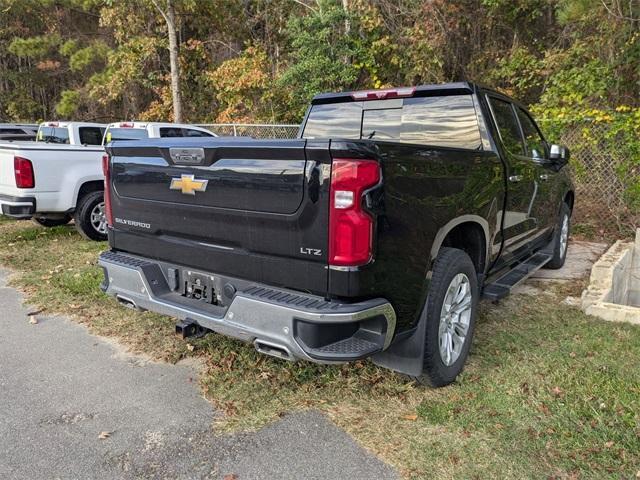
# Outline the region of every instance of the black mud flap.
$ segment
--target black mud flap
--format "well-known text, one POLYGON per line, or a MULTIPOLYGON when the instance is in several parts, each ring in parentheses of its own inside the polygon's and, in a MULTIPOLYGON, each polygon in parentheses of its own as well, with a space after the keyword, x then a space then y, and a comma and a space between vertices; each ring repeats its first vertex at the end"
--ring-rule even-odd
POLYGON ((405 332, 400 333, 386 350, 372 356, 371 359, 377 365, 401 373, 412 376, 417 376, 421 375, 423 371, 426 327, 426 310, 424 308, 416 327, 405 332))

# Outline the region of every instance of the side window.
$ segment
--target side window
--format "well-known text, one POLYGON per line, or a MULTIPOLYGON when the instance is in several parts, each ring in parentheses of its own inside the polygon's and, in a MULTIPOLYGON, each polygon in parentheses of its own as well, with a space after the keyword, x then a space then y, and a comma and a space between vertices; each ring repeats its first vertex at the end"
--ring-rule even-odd
POLYGON ((80 143, 84 145, 100 145, 102 142, 102 129, 98 127, 80 127, 79 130, 80 143))
POLYGON ((171 127, 163 127, 161 128, 160 129, 160 136, 161 138, 172 137, 182 137, 182 135, 181 128, 171 127))
POLYGON ((535 124, 529 115, 520 108, 518 108, 517 113, 523 132, 525 139, 526 146, 529 156, 535 159, 542 159, 546 158, 546 144, 535 124))
POLYGON ((185 129, 182 129, 184 137, 212 137, 213 135, 199 130, 184 128, 185 129))
POLYGON ((495 98, 490 98, 490 101, 502 142, 504 146, 510 153, 518 155, 525 155, 524 146, 517 120, 514 113, 511 103, 495 98))

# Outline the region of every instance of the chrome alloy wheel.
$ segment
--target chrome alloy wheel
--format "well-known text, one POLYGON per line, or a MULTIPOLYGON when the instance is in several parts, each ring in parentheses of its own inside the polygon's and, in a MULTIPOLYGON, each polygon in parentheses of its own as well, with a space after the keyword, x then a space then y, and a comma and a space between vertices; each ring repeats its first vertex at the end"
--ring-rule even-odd
POLYGON ((569 219, 568 215, 564 215, 560 235, 560 259, 564 258, 567 247, 568 242, 569 230, 569 219))
POLYGON ((468 334, 472 311, 473 303, 473 298, 469 278, 463 273, 459 273, 452 280, 446 292, 441 311, 438 339, 440 355, 443 362, 446 366, 450 366, 455 363, 460 356, 468 334))
POLYGON ((106 219, 105 206, 104 202, 100 202, 95 206, 91 212, 90 219, 91 223, 93 227, 98 233, 103 234, 107 234, 107 223, 106 219))

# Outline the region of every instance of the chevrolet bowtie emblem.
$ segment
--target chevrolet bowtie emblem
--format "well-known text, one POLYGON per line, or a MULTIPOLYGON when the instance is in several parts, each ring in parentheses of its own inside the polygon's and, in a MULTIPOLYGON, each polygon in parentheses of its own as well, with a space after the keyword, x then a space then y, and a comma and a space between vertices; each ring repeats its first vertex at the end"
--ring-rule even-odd
POLYGON ((191 195, 195 195, 195 192, 202 192, 206 191, 208 180, 199 180, 195 179, 194 175, 181 175, 181 178, 173 178, 171 182, 170 189, 173 190, 180 190, 184 194, 191 195))

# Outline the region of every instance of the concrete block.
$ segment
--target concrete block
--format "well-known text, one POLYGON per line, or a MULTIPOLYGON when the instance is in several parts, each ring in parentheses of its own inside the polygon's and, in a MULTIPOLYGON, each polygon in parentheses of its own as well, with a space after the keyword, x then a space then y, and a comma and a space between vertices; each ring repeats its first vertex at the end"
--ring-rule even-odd
POLYGON ((634 243, 616 241, 601 257, 592 267, 589 285, 581 297, 582 310, 588 314, 597 316, 607 321, 628 322, 640 325, 640 228, 634 243))

